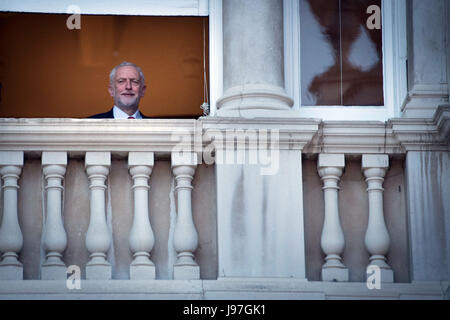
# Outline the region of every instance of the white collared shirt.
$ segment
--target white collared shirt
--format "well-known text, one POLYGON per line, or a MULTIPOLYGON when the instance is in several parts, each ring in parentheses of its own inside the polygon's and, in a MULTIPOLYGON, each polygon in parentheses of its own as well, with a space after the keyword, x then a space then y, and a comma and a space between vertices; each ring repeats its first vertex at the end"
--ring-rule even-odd
MULTIPOLYGON (((120 109, 114 105, 113 110, 114 119, 128 119, 129 115, 124 112, 120 109)), ((142 117, 138 109, 132 116, 133 117, 136 119, 142 119, 142 117)))

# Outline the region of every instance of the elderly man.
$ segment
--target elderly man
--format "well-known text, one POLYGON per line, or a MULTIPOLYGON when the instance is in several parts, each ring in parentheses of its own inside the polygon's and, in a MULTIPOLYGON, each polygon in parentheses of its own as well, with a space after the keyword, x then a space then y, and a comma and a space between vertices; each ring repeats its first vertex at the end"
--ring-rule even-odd
POLYGON ((89 117, 90 118, 138 119, 149 118, 140 113, 138 108, 140 99, 145 95, 146 88, 144 75, 140 67, 130 62, 123 62, 111 70, 110 77, 110 82, 108 90, 114 101, 114 107, 107 112, 94 115, 89 117))

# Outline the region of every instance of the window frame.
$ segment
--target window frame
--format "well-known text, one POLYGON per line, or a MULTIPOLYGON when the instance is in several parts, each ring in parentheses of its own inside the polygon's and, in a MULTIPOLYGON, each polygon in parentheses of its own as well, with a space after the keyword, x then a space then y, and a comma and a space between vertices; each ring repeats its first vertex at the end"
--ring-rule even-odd
POLYGON ((294 100, 293 109, 305 117, 321 118, 325 120, 375 120, 384 121, 390 118, 399 117, 402 109, 407 100, 407 53, 406 20, 406 0, 382 0, 382 26, 383 48, 383 78, 384 106, 301 106, 301 54, 300 48, 301 44, 300 33, 300 0, 284 0, 284 45, 285 87, 287 92, 294 100))
POLYGON ((209 17, 209 92, 210 116, 215 116, 217 109, 216 102, 223 94, 223 53, 222 0, 191 0, 187 6, 186 0, 175 0, 165 1, 162 5, 160 0, 147 0, 145 6, 139 6, 139 10, 129 8, 142 0, 131 0, 124 6, 123 1, 115 0, 111 0, 106 7, 97 5, 89 0, 77 0, 79 1, 65 0, 60 1, 54 0, 47 0, 37 3, 32 0, 24 0, 20 2, 13 2, 0 5, 0 11, 11 12, 51 13, 74 14, 106 14, 129 15, 157 16, 196 15, 209 17), (73 6, 69 8, 75 1, 81 12, 76 12, 73 6))

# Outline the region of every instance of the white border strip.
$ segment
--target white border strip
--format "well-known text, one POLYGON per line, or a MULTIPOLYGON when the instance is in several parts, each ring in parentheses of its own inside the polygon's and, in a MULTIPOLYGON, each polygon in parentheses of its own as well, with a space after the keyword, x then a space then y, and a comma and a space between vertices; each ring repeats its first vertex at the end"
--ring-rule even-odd
POLYGON ((49 13, 66 14, 68 6, 78 6, 82 14, 129 15, 164 16, 208 16, 208 0, 130 0, 126 1, 112 0, 100 0, 96 1, 86 0, 25 0, 13 1, 2 1, 0 4, 0 11, 15 12, 42 13, 49 13))
POLYGON ((222 0, 210 0, 209 7, 209 59, 210 97, 209 101, 210 105, 210 116, 215 116, 217 111, 216 101, 223 96, 223 28, 222 5, 222 0))

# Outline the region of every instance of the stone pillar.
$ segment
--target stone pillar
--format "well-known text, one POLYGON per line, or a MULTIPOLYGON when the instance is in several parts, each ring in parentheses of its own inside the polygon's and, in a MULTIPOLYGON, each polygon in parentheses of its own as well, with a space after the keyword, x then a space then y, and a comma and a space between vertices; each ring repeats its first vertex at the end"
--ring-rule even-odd
POLYGON ((450 61, 448 57, 450 54, 450 48, 448 45, 449 30, 448 15, 450 6, 446 0, 431 0, 427 1, 417 0, 412 0, 409 7, 410 23, 408 27, 409 36, 408 43, 408 94, 409 98, 404 109, 404 116, 415 118, 431 118, 439 105, 448 103, 449 97, 450 61))
POLYGON ((111 244, 111 240, 110 235, 106 221, 105 192, 107 188, 105 182, 109 172, 109 168, 111 164, 111 156, 110 152, 86 152, 85 165, 89 181, 90 195, 90 221, 86 236, 86 246, 90 254, 90 259, 86 266, 86 279, 101 280, 106 280, 111 279, 111 265, 106 259, 108 250, 111 244))
POLYGON ((217 102, 217 116, 253 117, 258 116, 272 116, 283 111, 289 111, 293 103, 292 99, 286 95, 284 84, 283 17, 283 2, 278 0, 228 0, 223 2, 223 85, 224 95, 217 102))
POLYGON ((0 280, 23 280, 23 266, 18 257, 23 245, 23 237, 18 219, 18 191, 19 187, 18 183, 24 162, 24 153, 20 151, 2 151, 0 154, 0 174, 3 181, 3 211, 2 222, 0 228, 0 251, 2 255, 0 263, 0 280))
POLYGON ((406 157, 405 168, 408 216, 411 259, 411 281, 450 281, 450 237, 445 235, 450 235, 450 199, 449 195, 450 185, 450 151, 409 151, 406 157))
POLYGON ((263 163, 260 157, 257 164, 228 163, 220 159, 226 159, 231 150, 216 149, 216 170, 218 230, 219 278, 239 278, 243 277, 264 278, 286 278, 305 279, 305 261, 303 209, 302 160, 301 150, 269 150, 265 159, 270 161, 263 163), (270 165, 271 170, 267 170, 270 165))
POLYGON ((370 263, 367 268, 367 275, 373 274, 373 268, 379 268, 381 276, 381 282, 394 282, 394 275, 392 269, 386 262, 386 255, 389 249, 390 243, 390 239, 384 218, 383 203, 383 187, 384 177, 389 167, 389 160, 388 155, 362 155, 362 169, 368 186, 367 190, 369 199, 369 216, 367 229, 365 239, 365 244, 368 251, 371 255, 370 259, 370 263))
POLYGON ((129 172, 133 179, 134 207, 134 217, 129 238, 130 249, 133 254, 133 260, 130 266, 130 280, 144 280, 155 279, 155 265, 149 258, 155 242, 153 231, 149 219, 149 208, 148 201, 150 186, 147 184, 154 165, 154 156, 153 152, 130 152, 128 158, 129 172))
POLYGON ((322 281, 349 281, 349 271, 342 262, 341 254, 343 253, 345 246, 345 240, 339 217, 338 192, 339 189, 338 184, 345 165, 345 158, 344 154, 319 154, 318 165, 318 171, 323 183, 324 199, 325 209, 324 222, 321 239, 321 246, 323 251, 326 255, 325 259, 325 263, 322 267, 322 281))
POLYGON ((198 234, 193 220, 191 199, 192 195, 192 182, 197 164, 197 153, 172 153, 171 158, 171 164, 176 183, 175 191, 177 194, 177 215, 174 233, 174 247, 177 253, 177 260, 174 266, 174 270, 173 279, 179 280, 200 279, 200 269, 194 258, 194 253, 198 246, 198 234))
POLYGON ((66 171, 67 161, 67 152, 42 152, 42 164, 45 179, 47 183, 46 188, 47 199, 46 204, 46 212, 43 242, 46 255, 46 259, 42 265, 41 272, 41 279, 46 280, 65 280, 67 277, 66 271, 66 266, 62 260, 62 254, 66 248, 67 242, 67 236, 64 227, 62 217, 62 192, 63 188, 62 183, 66 171))

